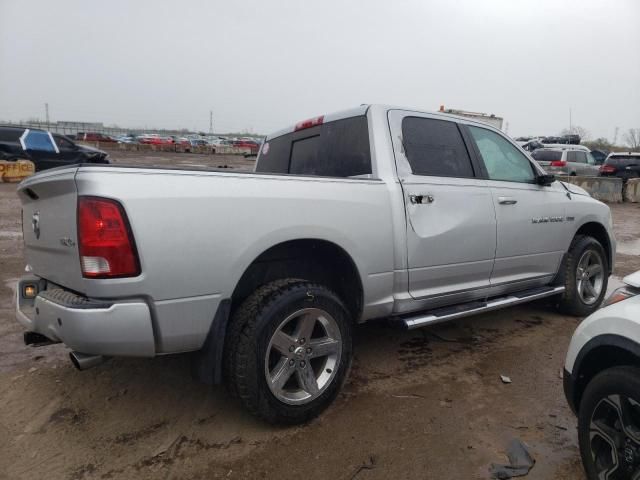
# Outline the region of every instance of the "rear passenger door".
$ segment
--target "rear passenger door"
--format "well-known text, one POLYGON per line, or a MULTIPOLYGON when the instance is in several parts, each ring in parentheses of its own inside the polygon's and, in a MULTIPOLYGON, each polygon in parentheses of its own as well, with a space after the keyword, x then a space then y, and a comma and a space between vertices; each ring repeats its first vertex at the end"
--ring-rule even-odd
POLYGON ((22 146, 29 157, 34 163, 36 171, 52 168, 62 165, 58 148, 54 141, 51 133, 39 130, 32 130, 26 129, 20 139, 22 146))
POLYGON ((506 284, 529 281, 545 284, 555 276, 564 253, 568 227, 565 221, 566 190, 557 182, 549 186, 541 186, 536 183, 537 173, 531 161, 514 145, 508 139, 496 132, 482 127, 468 125, 467 129, 470 134, 476 154, 482 162, 495 207, 497 222, 497 241, 496 256, 491 279, 491 285, 506 284))
POLYGON ((389 117, 398 174, 403 190, 405 203, 409 292, 412 297, 423 299, 445 295, 453 303, 482 298, 482 288, 489 286, 496 245, 496 219, 491 193, 484 179, 479 178, 479 168, 468 151, 458 124, 432 115, 395 110, 391 110, 389 117))

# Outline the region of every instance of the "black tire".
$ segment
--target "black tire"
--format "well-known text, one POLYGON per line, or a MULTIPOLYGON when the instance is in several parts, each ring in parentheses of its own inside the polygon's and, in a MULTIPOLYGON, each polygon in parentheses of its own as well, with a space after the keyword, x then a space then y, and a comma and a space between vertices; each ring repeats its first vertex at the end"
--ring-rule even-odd
POLYGON ((233 314, 226 339, 224 365, 225 382, 230 392, 240 399, 249 412, 271 423, 280 424, 299 424, 314 418, 330 405, 337 395, 348 373, 352 355, 352 319, 338 296, 324 286, 297 279, 284 279, 271 282, 261 287, 248 297, 233 314), (305 403, 293 405, 285 403, 276 397, 269 387, 265 374, 265 360, 270 340, 285 318, 304 308, 312 308, 324 310, 335 320, 341 335, 341 353, 330 383, 322 390, 318 397, 305 403))
POLYGON ((603 247, 595 238, 584 235, 577 235, 572 242, 567 255, 562 276, 565 290, 560 299, 559 306, 560 311, 566 314, 577 316, 586 316, 598 309, 605 296, 608 283, 609 269, 607 256, 603 247), (599 256, 602 262, 603 273, 602 284, 598 297, 593 303, 586 303, 578 292, 578 264, 580 260, 588 250, 599 256))
MULTIPOLYGON (((578 418, 578 434, 581 457, 588 480, 597 480, 599 467, 593 459, 592 446, 590 432, 592 419, 596 409, 600 405, 602 400, 612 395, 619 395, 632 398, 635 402, 640 402, 640 368, 631 366, 621 366, 608 369, 595 376, 588 384, 582 397, 580 404, 578 418)), ((620 468, 628 467, 624 458, 624 454, 620 451, 619 456, 620 468)), ((623 475, 614 478, 632 478, 631 472, 628 477, 623 475)), ((636 463, 636 473, 640 470, 636 463)), ((640 449, 636 448, 636 455, 640 449)))

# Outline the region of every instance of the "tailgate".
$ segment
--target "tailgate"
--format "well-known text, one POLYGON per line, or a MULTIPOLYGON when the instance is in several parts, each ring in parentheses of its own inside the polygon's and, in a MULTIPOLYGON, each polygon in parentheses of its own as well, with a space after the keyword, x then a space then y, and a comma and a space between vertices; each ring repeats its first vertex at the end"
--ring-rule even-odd
POLYGON ((34 274, 64 287, 81 292, 83 279, 80 267, 77 242, 76 224, 77 194, 75 179, 77 167, 46 171, 36 175, 21 183, 18 192, 22 205, 22 219, 26 261, 34 274))

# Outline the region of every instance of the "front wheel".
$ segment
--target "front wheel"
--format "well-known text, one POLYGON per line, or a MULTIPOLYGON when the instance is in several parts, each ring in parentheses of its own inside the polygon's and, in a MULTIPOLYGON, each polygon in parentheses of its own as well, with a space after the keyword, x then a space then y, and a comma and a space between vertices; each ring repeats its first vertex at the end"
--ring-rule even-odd
POLYGON ((565 264, 564 279, 565 291, 562 296, 559 305, 562 312, 577 316, 587 316, 596 310, 600 305, 606 293, 608 282, 608 275, 609 269, 606 255, 603 247, 594 237, 580 235, 575 237, 570 247, 565 264))
POLYGON ((261 287, 244 301, 233 317, 227 338, 226 359, 226 380, 230 390, 238 396, 250 412, 272 423, 296 424, 307 421, 321 413, 336 397, 349 369, 351 358, 351 320, 348 312, 338 297, 326 287, 301 280, 289 279, 275 281, 261 287))
POLYGON ((588 384, 580 405, 578 423, 578 435, 582 461, 589 480, 605 479, 632 480, 640 479, 640 368, 627 366, 611 368, 600 373, 588 384))

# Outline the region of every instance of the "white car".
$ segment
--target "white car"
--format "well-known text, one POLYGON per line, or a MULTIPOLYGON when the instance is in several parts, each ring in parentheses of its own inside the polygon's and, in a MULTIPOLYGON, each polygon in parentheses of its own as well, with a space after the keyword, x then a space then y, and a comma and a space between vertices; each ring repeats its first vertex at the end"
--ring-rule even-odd
POLYGON ((573 335, 566 358, 564 376, 564 389, 569 404, 578 417, 578 432, 581 455, 588 479, 640 479, 640 271, 623 278, 624 286, 616 290, 605 303, 606 307, 592 314, 581 323, 573 335))

